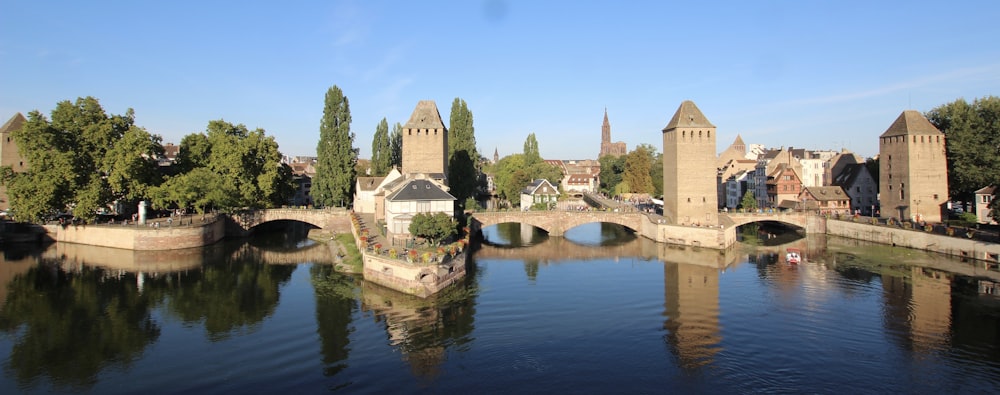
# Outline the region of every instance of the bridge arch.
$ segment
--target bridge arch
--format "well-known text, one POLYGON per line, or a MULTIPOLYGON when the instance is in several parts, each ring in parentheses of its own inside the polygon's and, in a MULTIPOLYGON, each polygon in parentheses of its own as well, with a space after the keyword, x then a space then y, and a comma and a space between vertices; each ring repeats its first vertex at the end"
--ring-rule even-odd
POLYGON ((588 223, 614 223, 625 227, 636 232, 641 231, 642 221, 647 220, 643 213, 631 212, 593 211, 550 210, 552 211, 532 211, 522 212, 516 211, 475 213, 473 218, 483 227, 505 223, 518 223, 531 225, 545 231, 551 236, 562 237, 566 230, 588 223))

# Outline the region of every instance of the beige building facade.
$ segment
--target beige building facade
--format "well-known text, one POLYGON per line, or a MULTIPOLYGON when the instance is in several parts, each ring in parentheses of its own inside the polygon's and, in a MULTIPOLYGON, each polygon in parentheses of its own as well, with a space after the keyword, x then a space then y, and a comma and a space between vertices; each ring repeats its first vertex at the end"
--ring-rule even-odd
POLYGON ((948 199, 948 183, 945 144, 945 135, 936 128, 919 111, 907 110, 902 113, 880 137, 879 148, 879 178, 880 216, 905 220, 938 222, 942 220, 942 207, 948 199))
POLYGON ((716 127, 710 123, 694 103, 690 100, 682 102, 670 121, 662 131, 663 145, 663 169, 664 215, 675 224, 713 226, 718 224, 718 204, 716 138, 716 127))

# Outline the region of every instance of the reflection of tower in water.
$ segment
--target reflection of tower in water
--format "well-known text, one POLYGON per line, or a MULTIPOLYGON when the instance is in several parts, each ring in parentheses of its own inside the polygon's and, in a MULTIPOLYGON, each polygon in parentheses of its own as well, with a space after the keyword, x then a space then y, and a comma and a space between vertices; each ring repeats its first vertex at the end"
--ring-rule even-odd
POLYGON ((952 291, 951 287, 952 275, 947 273, 923 268, 916 266, 910 266, 908 276, 897 276, 882 274, 883 293, 886 306, 884 310, 886 317, 884 321, 891 333, 905 336, 900 341, 909 343, 914 351, 925 352, 933 352, 946 348, 951 329, 952 291))
POLYGON ((715 354, 720 351, 718 345, 720 341, 718 316, 719 312, 719 270, 713 267, 679 263, 664 262, 665 317, 664 327, 668 332, 664 337, 678 360, 678 366, 684 369, 695 369, 711 364, 715 354))

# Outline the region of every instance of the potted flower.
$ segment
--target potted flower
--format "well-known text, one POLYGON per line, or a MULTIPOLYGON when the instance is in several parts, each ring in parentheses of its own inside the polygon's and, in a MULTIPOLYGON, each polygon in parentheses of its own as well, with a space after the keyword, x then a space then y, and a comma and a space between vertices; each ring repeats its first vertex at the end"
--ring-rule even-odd
POLYGON ((390 258, 394 259, 398 258, 398 252, 395 248, 391 248, 388 253, 389 253, 390 258))
POLYGON ((418 254, 416 250, 412 250, 412 249, 408 251, 408 262, 415 262, 418 256, 418 254))
POLYGON ((374 247, 375 251, 380 253, 381 251, 382 244, 380 243, 375 243, 374 247))

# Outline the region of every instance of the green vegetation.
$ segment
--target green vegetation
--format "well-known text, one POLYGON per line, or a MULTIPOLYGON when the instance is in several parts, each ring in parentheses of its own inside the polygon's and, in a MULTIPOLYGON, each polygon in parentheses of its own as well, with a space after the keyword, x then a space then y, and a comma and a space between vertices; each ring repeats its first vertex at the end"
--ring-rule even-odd
POLYGON ((353 273, 363 273, 363 263, 362 256, 356 245, 356 242, 352 234, 348 233, 340 233, 335 238, 338 243, 342 246, 345 252, 345 256, 342 259, 342 264, 348 267, 350 267, 353 273))
POLYGON ((51 121, 38 111, 30 112, 23 127, 13 133, 21 154, 30 165, 27 171, 15 174, 8 166, 2 172, 2 181, 7 187, 14 218, 20 221, 41 221, 53 213, 71 211, 75 216, 90 220, 115 201, 134 206, 146 193, 149 188, 159 184, 162 180, 158 173, 155 158, 162 154, 161 138, 134 124, 134 110, 128 109, 125 115, 107 115, 95 97, 78 98, 76 102, 60 101, 51 113, 51 121))
POLYGON ((449 120, 448 141, 449 146, 448 173, 450 192, 460 204, 465 202, 467 198, 474 197, 479 184, 479 170, 478 165, 480 156, 477 150, 473 122, 473 116, 465 101, 459 98, 454 99, 449 120))
POLYGON ((332 206, 345 207, 352 202, 356 176, 355 166, 358 160, 358 150, 353 147, 354 135, 350 130, 351 117, 348 99, 343 93, 340 88, 335 85, 328 90, 326 95, 323 115, 320 127, 320 137, 317 147, 317 154, 316 173, 312 185, 312 194, 316 203, 321 206, 332 206))
POLYGON ((640 144, 634 150, 623 156, 618 157, 610 155, 601 156, 598 160, 601 165, 600 182, 600 190, 610 196, 626 193, 647 193, 653 196, 661 196, 663 192, 663 164, 662 154, 657 153, 656 148, 649 144, 640 144))
POLYGON ((757 201, 755 196, 752 190, 748 190, 743 196, 739 205, 738 208, 749 211, 757 210, 757 201))
POLYGON ((408 229, 411 234, 415 236, 427 239, 434 245, 438 245, 443 240, 455 235, 457 233, 456 224, 453 218, 444 213, 439 212, 434 214, 424 213, 419 213, 414 215, 408 229))
MULTIPOLYGON (((1000 185, 1000 97, 988 96, 969 103, 962 99, 936 107, 925 114, 928 120, 946 135, 946 152, 948 164, 949 197, 965 202, 973 201, 975 190, 991 185, 1000 185)), ((994 218, 1000 218, 1000 187, 994 194, 990 215, 994 218)))
POLYGON ((639 146, 625 156, 624 171, 622 175, 622 183, 628 185, 628 190, 621 193, 642 193, 653 194, 654 190, 651 176, 652 170, 652 165, 654 161, 655 151, 650 151, 646 146, 639 146))
POLYGON ((612 196, 616 194, 616 189, 622 181, 625 168, 625 156, 619 157, 611 155, 606 155, 599 158, 598 160, 601 165, 600 180, 600 190, 608 196, 612 196))
POLYGON ((391 168, 392 164, 392 160, 391 145, 388 128, 388 124, 385 117, 379 122, 374 135, 372 145, 372 153, 371 162, 372 176, 385 176, 391 168))
POLYGON ((208 122, 207 133, 187 135, 181 141, 180 152, 186 153, 179 158, 179 173, 157 187, 150 188, 149 193, 153 208, 159 209, 180 208, 192 208, 203 214, 209 207, 222 208, 241 207, 260 208, 275 207, 287 201, 294 193, 291 169, 280 163, 282 156, 273 137, 265 136, 265 131, 261 129, 250 130, 242 124, 236 125, 220 120, 208 122))
POLYGON ((394 124, 393 129, 389 137, 390 147, 390 167, 401 168, 402 162, 402 125, 398 122, 394 124))
POLYGON ((506 200, 513 206, 519 205, 521 191, 536 179, 545 179, 555 186, 560 185, 563 175, 559 167, 547 163, 538 155, 538 145, 534 134, 530 134, 524 144, 525 152, 521 154, 513 154, 500 159, 492 168, 497 194, 500 198, 506 200))

